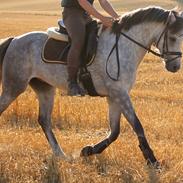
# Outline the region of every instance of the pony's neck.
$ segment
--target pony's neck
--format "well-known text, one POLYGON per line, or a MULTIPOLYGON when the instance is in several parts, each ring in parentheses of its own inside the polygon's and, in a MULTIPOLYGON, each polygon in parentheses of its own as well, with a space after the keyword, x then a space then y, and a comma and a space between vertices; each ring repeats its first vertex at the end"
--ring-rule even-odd
POLYGON ((158 41, 160 37, 164 30, 166 25, 163 23, 153 22, 155 23, 151 23, 151 25, 147 25, 145 26, 150 28, 148 30, 150 37, 150 39, 148 44, 149 44, 150 47, 152 44, 157 42, 157 39, 158 41))
POLYGON ((140 40, 139 42, 143 44, 144 46, 149 47, 158 40, 165 27, 166 26, 162 23, 152 22, 154 23, 150 22, 152 23, 143 23, 136 26, 136 28, 131 28, 133 29, 129 32, 133 32, 132 34, 138 39, 136 40, 140 40))
MULTIPOLYGON (((148 48, 150 48, 153 43, 156 43, 159 38, 165 27, 166 26, 162 23, 152 22, 147 22, 149 23, 144 23, 137 25, 130 29, 128 35, 129 35, 135 39, 137 41, 143 45, 148 48)), ((148 50, 146 50, 142 48, 138 45, 136 45, 136 49, 134 50, 137 50, 138 58, 139 62, 138 63, 138 66, 140 62, 143 58, 147 51, 148 50)))

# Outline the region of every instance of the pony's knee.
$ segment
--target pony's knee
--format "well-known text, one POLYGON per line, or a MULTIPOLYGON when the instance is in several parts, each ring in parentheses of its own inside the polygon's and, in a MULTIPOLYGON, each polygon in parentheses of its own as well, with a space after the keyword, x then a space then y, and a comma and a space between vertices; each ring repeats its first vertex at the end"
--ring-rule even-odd
POLYGON ((45 120, 44 121, 44 117, 40 116, 38 118, 38 122, 41 126, 43 124, 45 120))
POLYGON ((115 141, 118 137, 120 133, 120 129, 116 129, 115 131, 111 132, 110 136, 109 137, 109 141, 111 142, 115 141))
POLYGON ((38 119, 38 123, 39 123, 41 127, 45 129, 45 128, 49 128, 50 126, 50 124, 48 120, 45 116, 39 115, 38 119))

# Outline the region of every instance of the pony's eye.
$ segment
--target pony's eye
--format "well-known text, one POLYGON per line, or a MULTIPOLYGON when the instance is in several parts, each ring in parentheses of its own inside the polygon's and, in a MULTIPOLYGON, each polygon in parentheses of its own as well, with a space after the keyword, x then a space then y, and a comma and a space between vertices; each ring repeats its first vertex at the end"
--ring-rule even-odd
POLYGON ((169 38, 171 42, 176 42, 176 38, 175 37, 171 37, 169 38))

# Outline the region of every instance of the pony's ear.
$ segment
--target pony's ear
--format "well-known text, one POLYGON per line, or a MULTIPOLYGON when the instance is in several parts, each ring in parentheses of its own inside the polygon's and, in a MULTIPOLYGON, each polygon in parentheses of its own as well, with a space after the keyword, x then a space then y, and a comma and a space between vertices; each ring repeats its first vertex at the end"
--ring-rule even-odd
POLYGON ((172 24, 176 21, 176 17, 174 13, 174 12, 171 11, 169 15, 170 24, 172 24))

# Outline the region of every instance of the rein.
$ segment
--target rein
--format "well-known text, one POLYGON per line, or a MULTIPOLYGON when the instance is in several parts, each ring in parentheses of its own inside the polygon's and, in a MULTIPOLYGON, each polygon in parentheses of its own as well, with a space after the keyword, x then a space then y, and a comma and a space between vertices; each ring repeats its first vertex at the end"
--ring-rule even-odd
POLYGON ((120 35, 117 35, 116 33, 116 41, 109 54, 107 59, 106 66, 106 72, 109 78, 114 81, 118 81, 120 73, 120 65, 119 56, 119 52, 118 43, 120 35), (110 75, 108 71, 108 66, 107 68, 109 60, 109 59, 111 55, 114 50, 115 49, 116 49, 116 53, 117 63, 117 77, 115 78, 110 75))
MULTIPOLYGON (((169 16, 166 25, 165 29, 164 29, 159 38, 157 42, 156 47, 157 47, 159 43, 163 36, 164 35, 163 49, 163 53, 161 54, 152 50, 151 48, 145 46, 139 42, 134 39, 130 37, 126 34, 122 32, 116 34, 116 41, 109 54, 107 59, 106 66, 106 72, 109 78, 114 81, 118 81, 120 73, 120 68, 119 53, 118 42, 121 35, 125 37, 139 46, 143 48, 154 55, 159 57, 165 59, 165 56, 169 55, 176 56, 171 59, 167 60, 166 59, 166 63, 169 63, 180 57, 182 57, 182 52, 172 52, 168 51, 168 36, 169 20, 170 14, 169 16), (117 76, 116 78, 112 77, 108 71, 108 67, 107 67, 109 60, 109 59, 111 55, 114 50, 115 49, 116 49, 117 67, 117 76)), ((170 13, 171 15, 171 12, 170 13)))
POLYGON ((168 51, 168 24, 165 29, 162 33, 156 45, 156 47, 157 47, 163 35, 164 35, 163 49, 163 53, 161 54, 152 50, 151 48, 146 47, 140 43, 130 37, 124 33, 122 32, 120 32, 120 34, 127 38, 138 45, 146 50, 154 55, 159 57, 161 58, 165 58, 166 55, 173 55, 171 56, 175 55, 176 57, 173 58, 166 61, 166 63, 168 63, 180 57, 182 57, 182 53, 180 52, 172 52, 168 51))

